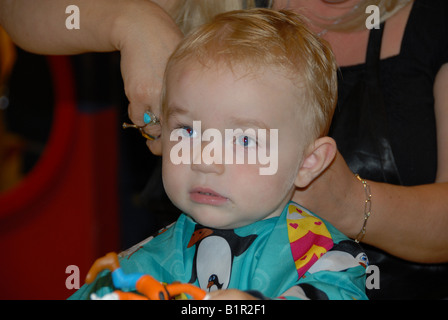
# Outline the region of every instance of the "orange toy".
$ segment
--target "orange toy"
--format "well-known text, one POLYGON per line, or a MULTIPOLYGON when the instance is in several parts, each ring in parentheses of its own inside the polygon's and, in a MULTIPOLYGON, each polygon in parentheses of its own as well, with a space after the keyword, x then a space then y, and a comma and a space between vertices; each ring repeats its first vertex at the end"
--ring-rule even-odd
POLYGON ((206 299, 207 295, 202 289, 190 284, 175 283, 171 284, 163 284, 149 275, 141 275, 137 274, 125 275, 120 268, 119 261, 116 253, 112 252, 107 254, 103 257, 96 260, 89 271, 86 278, 86 283, 92 283, 98 274, 102 271, 106 269, 110 270, 112 273, 114 284, 117 287, 122 288, 130 285, 135 286, 135 288, 140 294, 129 292, 125 292, 117 290, 113 292, 114 297, 120 300, 170 300, 181 294, 186 294, 197 300, 201 300, 206 299), (122 278, 124 282, 120 282, 122 278))

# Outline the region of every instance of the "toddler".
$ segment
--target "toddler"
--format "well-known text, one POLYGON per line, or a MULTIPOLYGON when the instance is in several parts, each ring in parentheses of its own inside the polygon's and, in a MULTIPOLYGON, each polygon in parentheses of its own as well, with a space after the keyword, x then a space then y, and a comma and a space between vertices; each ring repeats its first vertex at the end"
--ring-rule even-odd
MULTIPOLYGON (((365 299, 365 269, 368 261, 360 247, 318 216, 290 200, 296 187, 305 188, 328 167, 337 152, 335 142, 326 136, 337 99, 336 64, 328 45, 308 30, 300 16, 291 12, 256 9, 221 14, 186 37, 170 58, 165 75, 160 119, 161 137, 149 143, 152 151, 163 153, 163 184, 171 201, 184 212, 175 223, 120 255, 122 269, 127 274, 145 273, 162 282, 171 283, 177 281, 193 284, 208 292, 211 298, 237 299, 264 298, 308 299, 365 299)), ((105 273, 92 284, 84 286, 71 298, 88 298, 92 292, 100 297, 113 291, 110 273, 105 273)))

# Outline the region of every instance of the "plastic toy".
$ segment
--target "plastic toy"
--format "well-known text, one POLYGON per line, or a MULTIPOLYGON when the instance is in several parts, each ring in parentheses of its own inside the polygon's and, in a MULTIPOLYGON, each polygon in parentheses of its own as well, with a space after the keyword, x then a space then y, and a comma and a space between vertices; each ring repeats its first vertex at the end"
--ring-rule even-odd
MULTIPOLYGON (((96 260, 89 271, 86 278, 86 283, 92 283, 100 272, 107 269, 111 271, 114 286, 120 289, 126 290, 137 290, 140 294, 118 290, 99 299, 130 300, 170 300, 179 295, 185 294, 196 300, 200 300, 207 299, 207 295, 205 291, 193 285, 180 283, 164 284, 158 281, 149 275, 137 273, 133 274, 125 274, 120 266, 117 254, 112 252, 96 260)), ((98 299, 97 295, 92 295, 92 299, 98 299)))

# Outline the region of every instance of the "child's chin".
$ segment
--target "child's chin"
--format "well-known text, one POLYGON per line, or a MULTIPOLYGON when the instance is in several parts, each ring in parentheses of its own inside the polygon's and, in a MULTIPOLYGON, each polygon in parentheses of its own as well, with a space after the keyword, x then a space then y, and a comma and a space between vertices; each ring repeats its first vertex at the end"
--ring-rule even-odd
POLYGON ((222 214, 200 214, 196 215, 190 215, 191 218, 197 222, 197 223, 206 227, 217 229, 235 229, 248 224, 240 221, 234 221, 225 216, 222 216, 222 214))

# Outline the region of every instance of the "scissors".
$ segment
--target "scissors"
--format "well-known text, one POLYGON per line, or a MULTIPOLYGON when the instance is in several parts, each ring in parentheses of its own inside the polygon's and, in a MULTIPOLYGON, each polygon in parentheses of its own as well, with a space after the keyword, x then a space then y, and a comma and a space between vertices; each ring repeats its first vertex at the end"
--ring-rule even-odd
POLYGON ((160 137, 156 137, 149 134, 144 131, 144 128, 149 125, 149 126, 156 125, 160 124, 160 122, 156 115, 150 111, 146 111, 144 114, 144 121, 145 125, 143 126, 138 126, 134 124, 130 124, 125 122, 122 124, 123 129, 132 128, 137 129, 139 130, 141 135, 148 140, 152 141, 157 139, 160 137))

